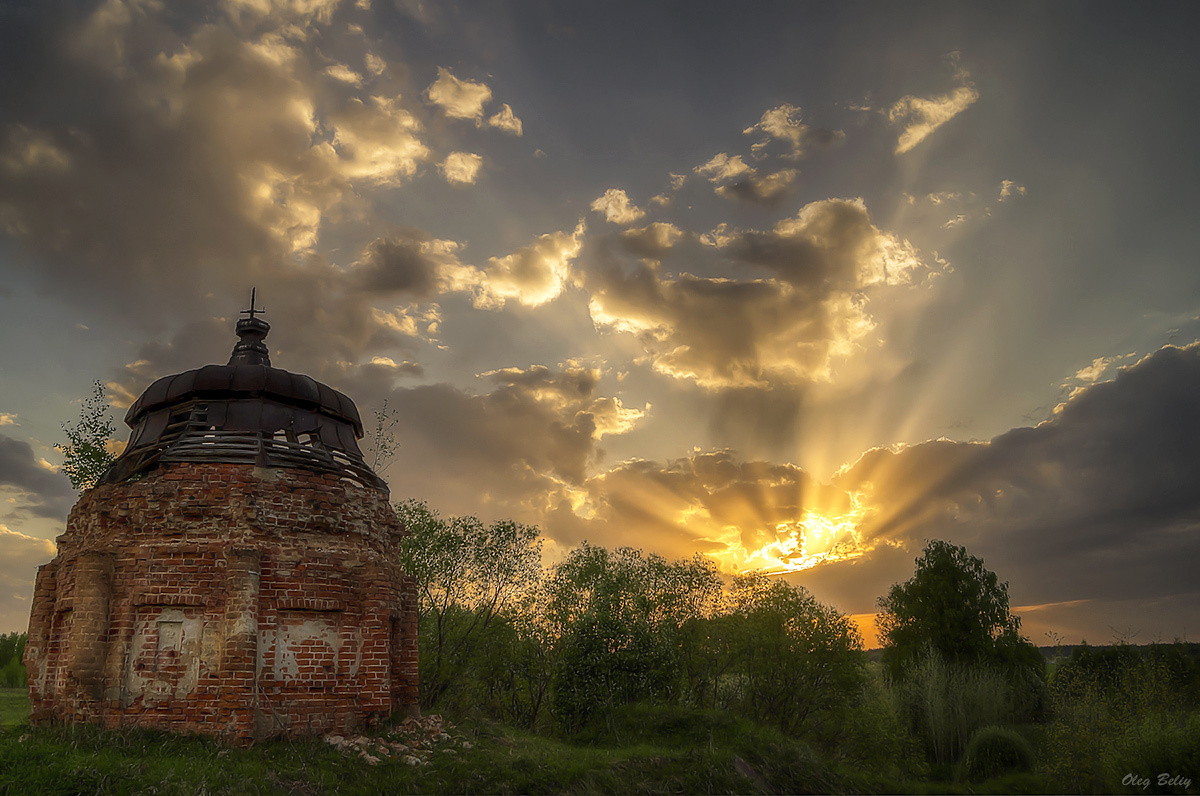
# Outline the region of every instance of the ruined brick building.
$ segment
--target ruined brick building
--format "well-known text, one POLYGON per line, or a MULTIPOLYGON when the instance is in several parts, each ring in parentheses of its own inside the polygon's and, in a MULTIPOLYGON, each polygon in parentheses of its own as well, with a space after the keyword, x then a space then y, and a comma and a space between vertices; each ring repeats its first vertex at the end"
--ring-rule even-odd
POLYGON ((95 487, 85 492, 70 514, 56 557, 38 570, 26 652, 33 724, 94 722, 110 727, 137 725, 217 735, 239 743, 272 736, 338 731, 370 725, 391 714, 417 712, 417 643, 415 582, 401 571, 395 544, 404 531, 389 504, 387 486, 365 463, 356 440, 364 434, 359 414, 349 397, 305 376, 272 367, 264 340, 270 326, 254 313, 248 315, 236 323, 239 340, 227 365, 212 365, 159 379, 129 408, 125 421, 132 429, 128 446, 95 487))

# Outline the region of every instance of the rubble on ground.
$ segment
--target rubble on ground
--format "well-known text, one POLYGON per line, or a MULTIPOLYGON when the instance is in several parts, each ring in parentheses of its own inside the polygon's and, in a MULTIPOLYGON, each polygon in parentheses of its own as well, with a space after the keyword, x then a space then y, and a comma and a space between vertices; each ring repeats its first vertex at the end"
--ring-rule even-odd
POLYGON ((370 765, 376 765, 385 760, 394 759, 411 766, 429 765, 435 752, 447 754, 457 754, 458 749, 469 749, 473 746, 466 740, 456 741, 448 731, 454 727, 437 714, 418 718, 410 718, 376 736, 354 735, 325 735, 322 740, 348 756, 356 756, 370 765))

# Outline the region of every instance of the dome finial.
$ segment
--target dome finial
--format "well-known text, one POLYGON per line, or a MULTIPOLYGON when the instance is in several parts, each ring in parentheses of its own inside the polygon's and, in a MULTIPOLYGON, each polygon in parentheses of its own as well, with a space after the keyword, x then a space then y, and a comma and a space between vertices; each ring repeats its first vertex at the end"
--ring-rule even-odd
POLYGON ((265 312, 263 308, 255 309, 256 288, 252 288, 250 309, 241 311, 243 315, 248 314, 248 318, 239 319, 236 325, 236 331, 240 341, 235 345, 228 365, 259 365, 270 366, 269 350, 263 341, 271 328, 267 322, 254 316, 265 312))

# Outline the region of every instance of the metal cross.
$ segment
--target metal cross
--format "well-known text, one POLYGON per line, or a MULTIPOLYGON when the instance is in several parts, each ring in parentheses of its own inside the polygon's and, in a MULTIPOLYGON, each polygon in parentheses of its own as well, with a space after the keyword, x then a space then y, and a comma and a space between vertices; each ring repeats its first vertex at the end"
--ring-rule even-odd
POLYGON ((264 313, 266 308, 255 309, 255 300, 256 288, 252 288, 251 304, 250 309, 241 311, 241 314, 249 314, 250 319, 253 320, 256 313, 264 313))

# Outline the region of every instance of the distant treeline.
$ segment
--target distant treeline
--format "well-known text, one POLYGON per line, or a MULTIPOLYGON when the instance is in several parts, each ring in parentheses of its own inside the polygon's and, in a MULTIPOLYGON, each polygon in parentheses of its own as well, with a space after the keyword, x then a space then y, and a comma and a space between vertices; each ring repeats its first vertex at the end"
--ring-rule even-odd
POLYGON ((0 634, 0 687, 12 688, 26 686, 26 672, 21 662, 27 638, 26 634, 13 632, 8 634, 0 634))

